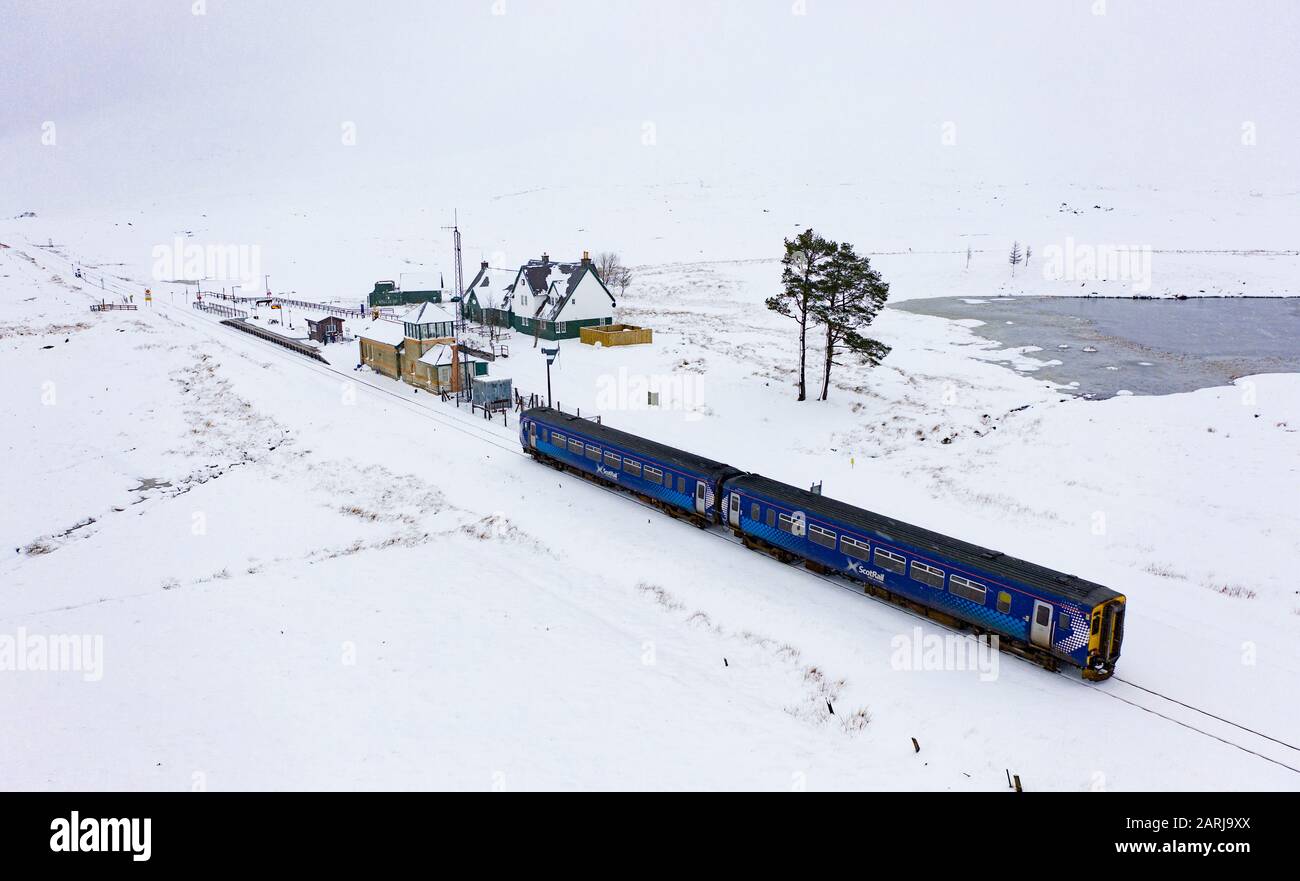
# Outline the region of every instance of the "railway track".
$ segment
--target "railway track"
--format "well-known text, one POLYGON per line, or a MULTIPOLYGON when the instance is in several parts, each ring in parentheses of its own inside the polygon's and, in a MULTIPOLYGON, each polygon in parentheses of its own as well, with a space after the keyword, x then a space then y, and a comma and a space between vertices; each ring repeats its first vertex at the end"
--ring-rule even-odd
MULTIPOLYGON (((1119 702, 1296 774, 1300 776, 1300 745, 1271 735, 1120 676, 1114 676, 1105 682, 1095 683, 1068 677, 1069 681, 1098 695, 1119 702)), ((313 362, 272 347, 267 347, 264 354, 306 370, 343 379, 370 393, 398 400, 405 407, 445 429, 455 431, 524 459, 531 458, 519 448, 515 434, 507 429, 495 429, 480 419, 439 412, 405 395, 359 380, 354 372, 341 370, 328 364, 313 362)), ((772 563, 894 609, 899 607, 865 592, 853 582, 835 575, 813 572, 796 563, 781 563, 773 559, 772 563)), ((158 305, 174 313, 183 322, 220 328, 220 321, 157 299, 158 305)), ((629 494, 590 480, 583 480, 584 484, 659 513, 659 509, 629 494)), ((694 531, 745 549, 743 543, 728 532, 715 528, 694 531)), ((967 632, 928 618, 928 624, 953 634, 969 636, 967 632)), ((114 279, 112 285, 118 294, 135 293, 134 289, 114 279)), ((69 259, 58 253, 37 245, 31 246, 72 265, 69 259)))

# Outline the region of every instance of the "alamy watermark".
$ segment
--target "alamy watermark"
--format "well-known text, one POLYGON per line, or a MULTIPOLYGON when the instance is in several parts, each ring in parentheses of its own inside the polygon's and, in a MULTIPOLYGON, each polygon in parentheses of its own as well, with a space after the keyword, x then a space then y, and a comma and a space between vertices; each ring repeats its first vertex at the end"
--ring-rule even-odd
POLYGON ((152 272, 155 281, 220 281, 238 285, 246 285, 263 282, 261 246, 242 244, 201 244, 185 241, 178 237, 172 243, 155 245, 152 250, 153 267, 152 272))
POLYGON ((602 411, 632 411, 656 408, 685 412, 687 421, 696 421, 704 417, 700 409, 704 402, 702 374, 693 373, 651 374, 635 374, 621 366, 615 374, 606 373, 597 378, 596 408, 602 411))
POLYGON ((0 633, 0 672, 81 672, 86 682, 99 682, 103 676, 103 635, 73 634, 32 634, 20 626, 14 635, 0 633))
POLYGON ((1135 292, 1148 292, 1152 285, 1152 248, 1148 245, 1082 244, 1067 236, 1064 243, 1045 246, 1043 254, 1043 276, 1048 280, 1082 281, 1128 281, 1135 292))
POLYGON ((999 674, 999 636, 993 635, 976 637, 954 634, 925 634, 918 625, 908 634, 897 634, 891 640, 890 668, 900 671, 970 671, 978 673, 980 681, 995 681, 999 674))

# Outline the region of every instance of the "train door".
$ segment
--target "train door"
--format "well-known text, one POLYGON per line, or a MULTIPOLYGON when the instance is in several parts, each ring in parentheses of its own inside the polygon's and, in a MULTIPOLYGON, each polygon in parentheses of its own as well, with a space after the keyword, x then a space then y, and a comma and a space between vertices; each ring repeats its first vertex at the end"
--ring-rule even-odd
POLYGON ((1053 623, 1052 625, 1053 608, 1050 604, 1039 600, 1035 600, 1030 630, 1030 639, 1033 644, 1045 648, 1050 648, 1052 640, 1053 623))
POLYGON ((740 528, 741 508, 741 498, 739 492, 733 491, 729 495, 729 523, 734 528, 740 528))
POLYGON ((528 433, 530 445, 535 450, 537 446, 537 426, 535 422, 530 422, 528 428, 528 433))
POLYGON ((707 506, 707 484, 702 481, 697 481, 695 492, 695 508, 697 512, 702 515, 707 515, 708 511, 707 506))

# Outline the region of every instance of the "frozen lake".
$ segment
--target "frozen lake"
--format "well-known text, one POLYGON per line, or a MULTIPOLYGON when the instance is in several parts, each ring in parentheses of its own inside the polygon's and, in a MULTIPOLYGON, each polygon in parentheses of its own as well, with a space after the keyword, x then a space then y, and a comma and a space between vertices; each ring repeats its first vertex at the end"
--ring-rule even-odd
POLYGON ((1126 391, 1136 394, 1170 394, 1230 383, 1243 375, 1300 371, 1300 299, 1244 298, 1225 299, 1149 300, 1109 298, 1040 297, 989 298, 949 297, 904 301, 891 308, 957 320, 983 321, 973 332, 1007 347, 1039 347, 1042 351, 1026 353, 1047 363, 1032 374, 1065 387, 1066 391, 1092 398, 1107 398, 1126 391))

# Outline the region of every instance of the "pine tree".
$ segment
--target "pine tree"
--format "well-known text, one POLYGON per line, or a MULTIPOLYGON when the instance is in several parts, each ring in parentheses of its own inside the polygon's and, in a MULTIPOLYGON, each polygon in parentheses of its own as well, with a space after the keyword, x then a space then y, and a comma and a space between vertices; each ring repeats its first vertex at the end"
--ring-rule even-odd
POLYGON ((1011 273, 1014 278, 1015 268, 1022 262, 1022 256, 1018 241, 1015 241, 1009 256, 1009 262, 1012 268, 1011 273))
POLYGON ((782 292, 766 299, 767 308, 796 321, 799 327, 798 401, 806 400, 807 331, 812 309, 824 295, 825 276, 830 259, 837 251, 836 244, 816 235, 811 228, 806 230, 793 239, 785 239, 785 254, 782 260, 782 292))
POLYGON ((868 366, 876 366, 891 352, 889 346, 862 335, 862 331, 870 325, 886 302, 890 287, 871 266, 868 258, 858 256, 850 243, 841 243, 829 261, 822 296, 814 300, 811 310, 814 320, 825 328, 825 360, 820 400, 828 400, 831 373, 838 353, 846 350, 854 353, 868 366))

